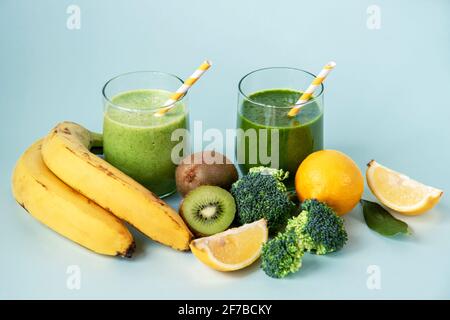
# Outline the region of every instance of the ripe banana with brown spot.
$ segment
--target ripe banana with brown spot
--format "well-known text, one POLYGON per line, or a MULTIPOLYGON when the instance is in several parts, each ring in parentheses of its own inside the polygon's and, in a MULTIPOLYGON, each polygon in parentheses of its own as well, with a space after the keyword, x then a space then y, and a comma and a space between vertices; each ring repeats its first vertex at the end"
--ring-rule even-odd
POLYGON ((70 122, 61 122, 48 135, 43 142, 42 153, 44 161, 50 170, 64 182, 118 217, 126 221, 154 240, 179 250, 188 250, 192 235, 182 219, 173 209, 150 191, 128 176, 88 150, 97 136, 78 124, 70 122))
POLYGON ((35 218, 50 228, 69 239, 97 253, 108 255, 116 255, 131 257, 135 247, 132 236, 122 221, 68 186, 52 173, 44 164, 41 153, 42 139, 30 146, 19 159, 14 170, 12 180, 12 188, 14 196, 20 205, 24 207, 35 218))

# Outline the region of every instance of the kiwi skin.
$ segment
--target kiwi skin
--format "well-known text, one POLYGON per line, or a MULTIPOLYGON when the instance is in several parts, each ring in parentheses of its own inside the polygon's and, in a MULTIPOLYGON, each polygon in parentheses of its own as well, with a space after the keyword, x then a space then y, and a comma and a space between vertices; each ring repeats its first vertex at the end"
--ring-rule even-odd
POLYGON ((229 228, 235 219, 236 209, 236 205, 233 196, 228 191, 216 186, 201 186, 188 193, 187 195, 182 201, 180 205, 179 212, 180 215, 194 235, 197 237, 209 236, 224 231, 229 228), (221 206, 223 209, 222 215, 216 218, 218 219, 211 224, 212 221, 200 223, 195 217, 193 209, 194 206, 197 210, 199 205, 209 205, 208 201, 218 202, 216 201, 221 200, 221 206))
POLYGON ((238 180, 238 173, 236 168, 228 158, 222 154, 213 150, 214 151, 205 151, 192 154, 181 161, 176 170, 176 181, 177 191, 184 197, 189 192, 200 186, 205 185, 217 186, 227 190, 229 190, 234 182, 238 180))

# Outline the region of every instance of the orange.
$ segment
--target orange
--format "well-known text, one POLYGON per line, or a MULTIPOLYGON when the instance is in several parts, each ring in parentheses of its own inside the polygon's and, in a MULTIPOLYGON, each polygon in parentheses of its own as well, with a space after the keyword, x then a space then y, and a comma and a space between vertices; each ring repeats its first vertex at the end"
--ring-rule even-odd
POLYGON ((360 201, 364 188, 364 182, 363 175, 354 161, 348 156, 341 152, 334 150, 323 150, 312 153, 302 162, 297 171, 295 178, 295 186, 298 197, 302 202, 306 199, 315 199, 324 202, 328 205, 339 215, 343 215, 352 210, 356 204, 360 201))

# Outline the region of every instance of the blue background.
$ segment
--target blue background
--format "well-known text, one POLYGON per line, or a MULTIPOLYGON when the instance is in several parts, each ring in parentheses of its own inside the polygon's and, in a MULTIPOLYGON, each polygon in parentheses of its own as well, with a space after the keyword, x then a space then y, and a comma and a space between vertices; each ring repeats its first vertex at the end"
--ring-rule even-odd
MULTIPOLYGON (((215 64, 190 93, 191 120, 204 120, 204 128, 234 128, 237 97, 237 82, 247 72, 265 66, 289 66, 302 68, 317 73, 325 62, 334 59, 338 65, 327 81, 325 97, 325 148, 338 149, 350 155, 363 171, 367 162, 372 159, 446 191, 450 190, 450 111, 449 96, 450 82, 449 1, 388 0, 304 1, 209 1, 205 0, 117 1, 106 0, 36 1, 0 0, 0 106, 1 110, 0 143, 1 156, 0 179, 1 224, 0 241, 0 298, 307 298, 450 298, 450 204, 447 193, 436 208, 421 217, 402 217, 414 230, 412 237, 391 239, 382 237, 368 229, 358 207, 345 217, 350 241, 341 252, 323 257, 306 255, 302 271, 284 280, 276 280, 266 277, 256 264, 248 269, 230 274, 218 273, 202 265, 190 254, 173 251, 136 234, 139 249, 135 259, 129 261, 96 255, 66 240, 37 222, 14 202, 10 189, 11 173, 15 162, 28 145, 45 134, 59 121, 70 120, 100 132, 102 123, 100 87, 112 76, 132 70, 155 69, 174 73, 184 78, 206 57, 215 64), (67 8, 71 3, 81 7, 81 30, 66 29, 67 8), (381 30, 372 30, 366 27, 367 9, 373 3, 381 8, 381 30), (66 286, 68 265, 78 265, 81 270, 81 290, 69 290, 66 286), (381 290, 369 290, 366 285, 368 265, 378 265, 381 272, 381 290)), ((175 195, 168 201, 176 208, 180 199, 175 195)))

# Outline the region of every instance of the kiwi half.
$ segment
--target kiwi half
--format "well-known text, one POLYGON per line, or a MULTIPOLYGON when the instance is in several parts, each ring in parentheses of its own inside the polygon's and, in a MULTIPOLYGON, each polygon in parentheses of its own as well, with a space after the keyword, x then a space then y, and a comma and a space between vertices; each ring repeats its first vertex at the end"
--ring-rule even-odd
POLYGON ((236 207, 234 199, 228 191, 216 186, 201 186, 191 191, 190 191, 184 199, 180 207, 180 214, 191 230, 198 235, 207 236, 215 234, 224 231, 230 226, 234 219, 236 211, 236 207))

